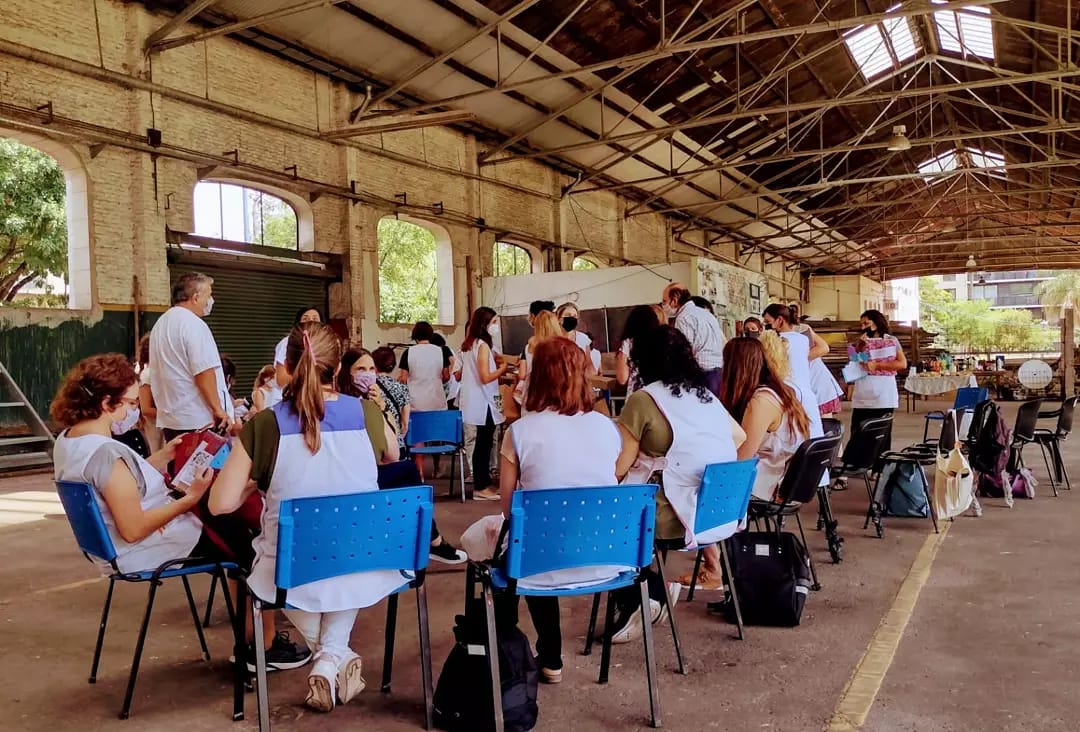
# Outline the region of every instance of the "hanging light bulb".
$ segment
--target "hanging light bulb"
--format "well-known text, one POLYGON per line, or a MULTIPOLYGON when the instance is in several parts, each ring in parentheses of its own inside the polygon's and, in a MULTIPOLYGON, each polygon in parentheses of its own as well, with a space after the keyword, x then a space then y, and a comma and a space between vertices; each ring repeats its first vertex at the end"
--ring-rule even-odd
POLYGON ((969 255, 966 262, 966 269, 973 270, 977 267, 977 263, 973 255, 969 255))
POLYGON ((906 130, 906 125, 897 125, 893 127, 893 132, 887 142, 887 150, 895 152, 911 150, 911 141, 905 136, 906 130))

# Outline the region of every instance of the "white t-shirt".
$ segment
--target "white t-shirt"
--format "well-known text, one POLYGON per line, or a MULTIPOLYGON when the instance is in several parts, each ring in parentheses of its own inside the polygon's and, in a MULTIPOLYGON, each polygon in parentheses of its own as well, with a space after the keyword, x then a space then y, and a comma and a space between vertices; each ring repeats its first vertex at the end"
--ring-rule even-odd
POLYGON ((285 366, 286 362, 287 344, 290 336, 286 335, 277 344, 275 348, 274 361, 275 366, 280 365, 285 366))
POLYGON ((232 401, 228 394, 217 346, 209 327, 202 319, 186 308, 174 306, 162 315, 152 329, 150 339, 151 386, 158 412, 157 427, 178 430, 193 430, 207 426, 214 421, 213 412, 200 393, 195 383, 195 376, 209 369, 214 369, 219 401, 227 414, 233 414, 232 401))
POLYGON ((592 341, 586 334, 580 331, 576 331, 574 338, 576 344, 589 356, 590 353, 592 341))

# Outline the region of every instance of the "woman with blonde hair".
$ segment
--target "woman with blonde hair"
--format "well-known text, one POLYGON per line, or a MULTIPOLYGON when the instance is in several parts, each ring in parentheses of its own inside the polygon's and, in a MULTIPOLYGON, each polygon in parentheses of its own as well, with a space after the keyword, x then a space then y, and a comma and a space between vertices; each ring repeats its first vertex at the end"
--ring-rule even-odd
POLYGON ((569 338, 560 326, 558 319, 554 313, 544 310, 532 318, 534 334, 529 338, 522 355, 522 359, 518 366, 518 383, 515 388, 514 399, 520 405, 524 405, 527 399, 528 386, 532 369, 533 357, 537 346, 542 342, 550 338, 569 338))
MULTIPOLYGON (((280 505, 287 499, 360 493, 378 490, 376 459, 360 399, 337 393, 334 380, 341 361, 341 342, 331 328, 319 323, 307 323, 294 328, 288 337, 285 365, 290 379, 281 403, 256 415, 244 428, 210 493, 209 509, 216 514, 229 512, 242 502, 251 482, 265 495, 260 534, 254 540, 255 559, 247 582, 255 596, 268 601, 276 596, 275 575, 280 505)), ((286 614, 316 655, 308 680, 307 705, 317 711, 330 712, 338 701, 346 704, 364 688, 361 658, 349 646, 358 609, 374 605, 402 585, 402 574, 394 569, 358 573, 304 584, 289 590, 286 614)))
POLYGON ((263 367, 257 375, 252 394, 252 414, 262 411, 269 405, 276 403, 275 399, 279 400, 280 394, 274 395, 276 388, 275 374, 276 370, 272 364, 263 367))

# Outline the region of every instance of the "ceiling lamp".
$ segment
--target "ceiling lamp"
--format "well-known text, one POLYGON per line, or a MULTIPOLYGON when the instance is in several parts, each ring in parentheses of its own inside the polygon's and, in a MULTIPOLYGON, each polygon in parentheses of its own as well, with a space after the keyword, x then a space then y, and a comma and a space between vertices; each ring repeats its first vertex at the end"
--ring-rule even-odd
POLYGON ((973 270, 977 267, 977 263, 973 255, 969 255, 966 262, 966 269, 973 270))
POLYGON ((906 125, 897 125, 893 127, 893 132, 887 142, 887 150, 895 152, 911 150, 911 141, 905 136, 906 130, 906 125))

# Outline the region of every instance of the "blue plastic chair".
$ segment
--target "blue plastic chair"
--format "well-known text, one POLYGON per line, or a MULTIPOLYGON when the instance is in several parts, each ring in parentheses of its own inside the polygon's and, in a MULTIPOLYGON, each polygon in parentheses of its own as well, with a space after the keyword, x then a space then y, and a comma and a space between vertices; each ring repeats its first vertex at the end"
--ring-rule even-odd
MULTIPOLYGON (((958 410, 963 409, 972 413, 977 405, 989 399, 989 389, 981 387, 961 387, 957 391, 952 410, 958 410)), ((931 444, 937 440, 929 441, 928 434, 931 421, 944 422, 946 411, 933 411, 926 414, 924 418, 924 431, 922 444, 931 444)))
POLYGON ((503 566, 470 564, 467 598, 473 597, 473 579, 479 574, 486 614, 487 652, 491 679, 496 732, 504 732, 493 592, 507 592, 521 596, 572 596, 608 592, 606 615, 607 620, 598 682, 604 684, 608 680, 615 607, 609 592, 636 584, 640 587, 642 620, 652 727, 660 727, 661 715, 656 678, 656 669, 647 585, 641 570, 652 563, 655 514, 656 485, 619 485, 615 486, 520 490, 514 492, 509 520, 507 547, 503 566), (518 580, 542 573, 597 565, 613 565, 633 568, 606 582, 580 587, 533 589, 519 587, 518 580))
MULTIPOLYGON (((461 501, 465 502, 464 463, 464 435, 462 414, 459 410, 413 411, 410 416, 405 442, 412 455, 456 455, 459 469, 461 494, 461 501)), ((453 495, 454 469, 454 461, 451 457, 449 495, 453 495)))
POLYGON ((390 692, 399 593, 412 588, 416 591, 426 729, 433 726, 433 692, 429 630, 425 578, 429 557, 433 508, 432 487, 420 486, 339 495, 302 498, 281 501, 275 579, 277 590, 273 602, 252 596, 256 662, 256 684, 260 730, 270 730, 269 707, 261 610, 288 608, 288 589, 313 582, 361 572, 390 569, 414 574, 414 579, 406 581, 388 597, 382 692, 390 692))
MULTIPOLYGON (((88 683, 95 683, 116 581, 135 583, 149 582, 149 594, 135 649, 122 708, 119 717, 126 720, 129 715, 136 681, 157 590, 164 580, 179 577, 182 582, 201 648, 204 661, 210 661, 210 656, 187 576, 199 574, 211 574, 225 586, 225 571, 238 572, 237 564, 227 562, 218 562, 188 557, 178 558, 165 562, 155 569, 133 573, 121 573, 116 563, 117 552, 105 525, 100 509, 94 495, 95 490, 89 483, 57 480, 55 484, 77 544, 89 561, 96 558, 109 563, 114 571, 109 577, 109 585, 103 609, 88 683)), ((225 597, 229 617, 235 631, 237 627, 231 599, 226 590, 225 597)), ((234 637, 234 653, 241 657, 244 645, 242 632, 234 637)), ((234 719, 242 718, 242 706, 234 697, 234 719)))

